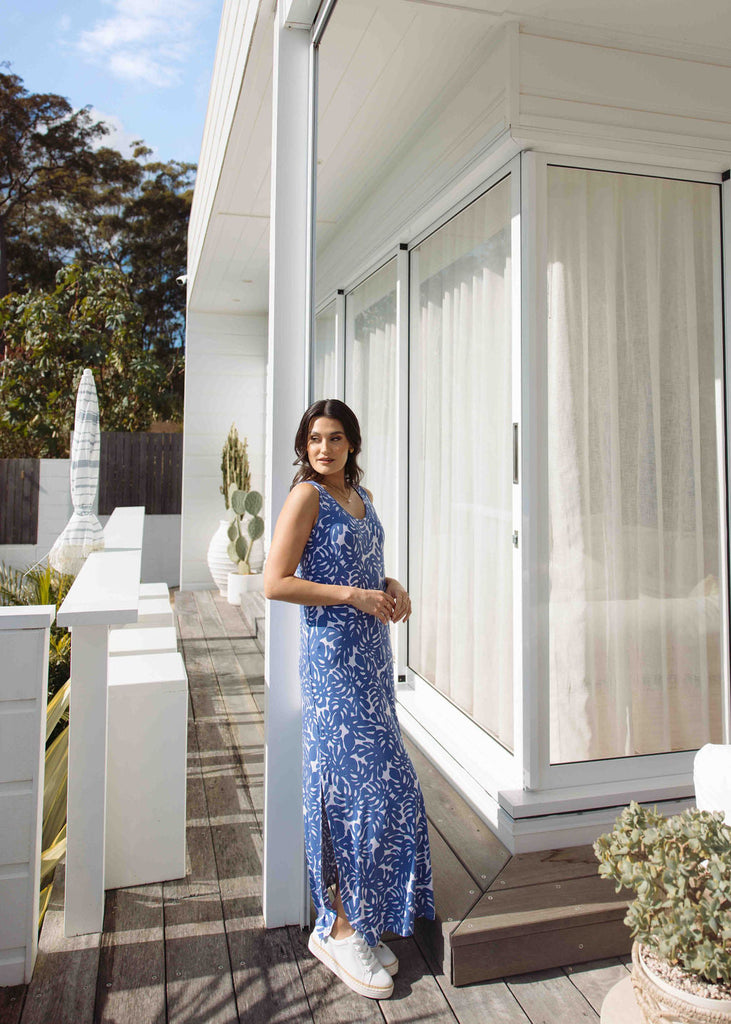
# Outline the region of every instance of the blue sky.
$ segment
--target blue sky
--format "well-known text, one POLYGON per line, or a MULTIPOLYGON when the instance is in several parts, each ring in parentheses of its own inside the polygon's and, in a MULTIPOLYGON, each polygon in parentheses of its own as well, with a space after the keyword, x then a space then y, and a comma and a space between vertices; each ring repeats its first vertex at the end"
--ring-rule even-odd
POLYGON ((0 61, 10 61, 12 72, 20 76, 29 92, 54 92, 66 97, 76 107, 91 105, 97 118, 107 120, 114 130, 105 142, 127 154, 130 141, 141 137, 155 152, 154 159, 198 161, 222 4, 222 0, 81 0, 71 3, 54 0, 4 0, 0 38, 0 61))

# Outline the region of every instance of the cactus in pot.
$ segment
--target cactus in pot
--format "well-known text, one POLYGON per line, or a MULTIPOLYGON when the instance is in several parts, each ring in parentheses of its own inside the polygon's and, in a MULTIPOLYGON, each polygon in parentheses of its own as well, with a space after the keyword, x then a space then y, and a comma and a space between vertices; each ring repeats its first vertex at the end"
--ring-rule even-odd
POLYGON ((228 528, 228 557, 235 563, 240 574, 247 575, 251 573, 249 561, 253 543, 264 534, 264 521, 259 514, 263 504, 263 498, 259 492, 251 490, 247 491, 234 489, 230 494, 230 503, 234 517, 228 528))
POLYGON ((250 474, 247 447, 247 439, 240 440, 235 424, 232 424, 222 452, 221 468, 223 480, 220 490, 224 497, 226 510, 230 508, 231 494, 237 490, 248 492, 250 488, 250 474))

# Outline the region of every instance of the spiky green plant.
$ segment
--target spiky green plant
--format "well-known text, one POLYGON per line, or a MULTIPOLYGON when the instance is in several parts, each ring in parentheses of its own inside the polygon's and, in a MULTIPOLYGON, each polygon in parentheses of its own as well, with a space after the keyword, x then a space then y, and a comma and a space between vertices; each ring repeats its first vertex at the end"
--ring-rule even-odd
MULTIPOLYGON (((39 928, 41 927, 50 896, 54 872, 66 849, 66 809, 67 799, 71 636, 67 629, 53 624, 50 629, 48 702, 46 716, 46 745, 43 806, 39 928)), ((25 573, 0 563, 0 605, 61 605, 74 580, 74 576, 58 574, 47 565, 35 566, 25 573)))
POLYGON ((259 514, 263 504, 262 495, 256 491, 234 490, 231 495, 231 504, 234 514, 234 518, 228 529, 229 542, 227 552, 231 561, 237 564, 238 572, 242 574, 250 574, 251 570, 249 562, 253 543, 263 535, 264 529, 264 521, 259 514), (246 537, 244 533, 244 521, 247 515, 251 517, 246 524, 246 537))
MULTIPOLYGON (((53 604, 58 608, 65 598, 75 577, 73 575, 61 574, 52 569, 46 564, 35 566, 23 572, 0 562, 0 605, 44 605, 53 604)), ((68 679, 70 672, 70 635, 67 629, 53 623, 50 633, 49 656, 49 680, 48 694, 51 698, 68 679)))
POLYGON ((594 845, 601 876, 614 880, 618 892, 623 888, 635 891, 636 897, 629 907, 625 920, 637 940, 662 959, 708 981, 731 983, 731 827, 725 824, 723 814, 690 808, 670 818, 633 802, 620 814, 613 831, 600 837, 594 845))
POLYGON ((221 467, 223 479, 223 483, 220 490, 224 497, 226 510, 230 508, 230 500, 232 492, 238 490, 249 491, 251 483, 247 447, 247 439, 240 440, 236 427, 233 423, 222 451, 222 458, 221 467))

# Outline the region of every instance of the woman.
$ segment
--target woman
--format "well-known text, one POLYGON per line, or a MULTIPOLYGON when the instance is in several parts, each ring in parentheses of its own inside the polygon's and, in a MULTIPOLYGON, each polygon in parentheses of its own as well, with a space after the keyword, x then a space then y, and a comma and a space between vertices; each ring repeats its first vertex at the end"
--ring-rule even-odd
POLYGON ((353 412, 339 400, 320 400, 305 412, 295 437, 298 471, 278 519, 264 572, 265 597, 300 604, 300 673, 303 707, 303 800, 308 868, 317 921, 309 939, 309 949, 355 991, 372 998, 390 997, 399 961, 379 939, 383 931, 412 935, 415 916, 434 917, 430 848, 422 793, 397 722, 389 624, 407 620, 411 613, 410 597, 398 581, 383 576, 383 529, 367 489, 358 486, 362 473, 356 461, 361 448, 360 428, 353 412), (326 889, 335 884, 332 900, 326 889))

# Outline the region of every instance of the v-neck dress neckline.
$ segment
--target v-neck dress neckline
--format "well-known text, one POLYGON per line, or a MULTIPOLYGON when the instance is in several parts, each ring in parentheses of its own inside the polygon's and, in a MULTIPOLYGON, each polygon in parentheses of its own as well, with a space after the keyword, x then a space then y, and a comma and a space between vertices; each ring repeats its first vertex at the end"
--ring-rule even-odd
POLYGON ((364 516, 360 518, 353 515, 330 493, 324 485, 317 481, 312 481, 319 485, 319 489, 327 495, 348 517, 356 522, 364 522, 368 516, 368 511, 367 496, 361 493, 361 489, 358 485, 354 489, 356 490, 364 504, 364 516))

